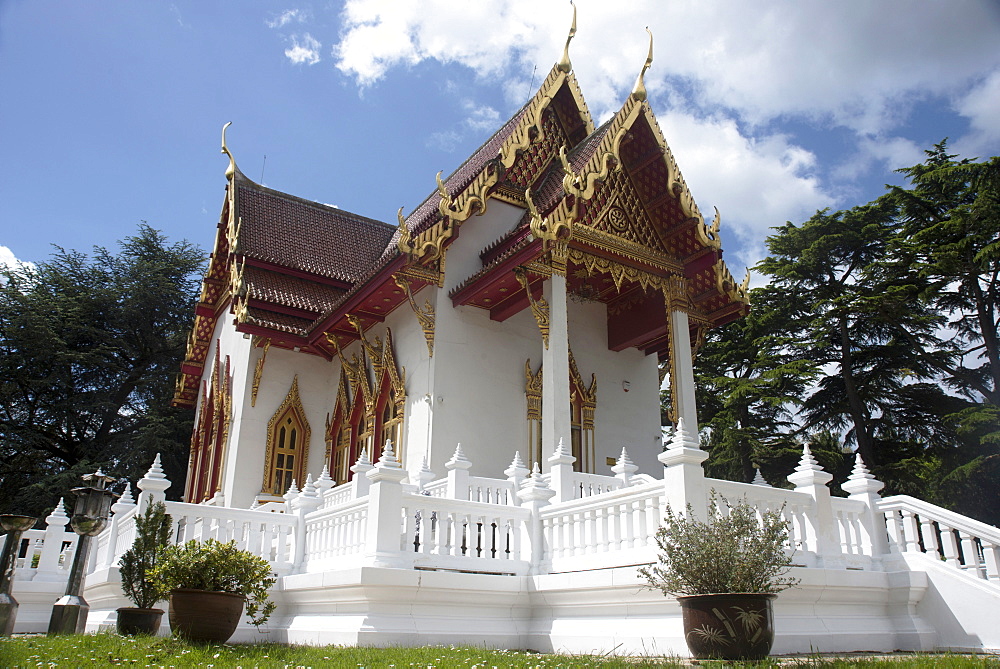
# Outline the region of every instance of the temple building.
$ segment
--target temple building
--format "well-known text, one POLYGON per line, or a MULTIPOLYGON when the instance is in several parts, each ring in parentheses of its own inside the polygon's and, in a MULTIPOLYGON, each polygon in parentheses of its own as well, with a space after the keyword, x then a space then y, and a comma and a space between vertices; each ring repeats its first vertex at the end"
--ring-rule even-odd
POLYGON ((255 184, 240 171, 223 137, 223 152, 229 156, 226 196, 173 404, 197 411, 185 500, 238 507, 280 502, 291 486, 326 468, 336 484, 350 480, 354 463, 376 460, 387 439, 413 482, 421 471, 440 471, 459 445, 485 475, 501 475, 515 450, 529 468, 534 462, 547 472, 547 457, 562 439, 577 472, 608 475, 624 446, 641 472, 661 471, 657 457, 662 451, 660 388, 666 376, 670 385, 669 421, 697 426, 691 361, 708 329, 741 317, 748 309, 746 284, 735 281, 722 258, 718 215, 708 224, 695 203, 647 101, 643 75, 652 60, 652 48, 630 95, 612 119, 595 128, 570 64, 567 50, 529 101, 446 179, 440 177, 427 199, 395 223, 377 221, 255 184))

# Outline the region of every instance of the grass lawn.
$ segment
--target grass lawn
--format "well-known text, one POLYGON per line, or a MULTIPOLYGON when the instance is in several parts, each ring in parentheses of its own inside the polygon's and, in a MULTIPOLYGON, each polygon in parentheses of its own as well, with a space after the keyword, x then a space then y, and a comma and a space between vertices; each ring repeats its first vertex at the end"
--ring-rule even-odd
MULTIPOLYGON (((690 662, 674 658, 556 655, 462 647, 376 648, 288 646, 273 644, 247 645, 190 644, 173 638, 142 637, 132 638, 103 633, 92 635, 50 637, 30 636, 0 639, 0 667, 84 667, 122 665, 140 667, 236 667, 285 668, 312 667, 419 668, 476 667, 480 669, 583 667, 656 667, 689 666, 690 662)), ((823 656, 780 658, 750 665, 767 667, 1000 667, 1000 656, 937 655, 901 655, 873 658, 838 658, 823 656)), ((702 662, 701 666, 715 667, 734 666, 723 662, 702 662)))

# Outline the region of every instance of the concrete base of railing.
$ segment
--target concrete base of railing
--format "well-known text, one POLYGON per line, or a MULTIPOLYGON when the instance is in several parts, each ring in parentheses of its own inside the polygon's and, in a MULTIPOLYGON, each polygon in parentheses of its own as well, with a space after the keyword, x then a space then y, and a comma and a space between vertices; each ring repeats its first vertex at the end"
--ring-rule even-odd
MULTIPOLYGON (((376 646, 454 644, 546 651, 687 656, 677 602, 645 587, 635 567, 531 576, 515 576, 361 567, 350 569, 284 576, 274 594, 279 606, 268 625, 259 631, 244 623, 233 638, 233 642, 269 641, 307 644, 338 644, 376 646)), ((803 583, 780 594, 775 603, 776 633, 774 653, 789 653, 914 650, 931 650, 945 645, 995 651, 1000 644, 982 637, 983 645, 957 644, 933 606, 934 577, 919 571, 885 572, 794 568, 793 572, 803 583)), ((91 582, 85 593, 92 607, 88 631, 114 626, 114 609, 125 603, 119 592, 113 598, 110 584, 91 582)))

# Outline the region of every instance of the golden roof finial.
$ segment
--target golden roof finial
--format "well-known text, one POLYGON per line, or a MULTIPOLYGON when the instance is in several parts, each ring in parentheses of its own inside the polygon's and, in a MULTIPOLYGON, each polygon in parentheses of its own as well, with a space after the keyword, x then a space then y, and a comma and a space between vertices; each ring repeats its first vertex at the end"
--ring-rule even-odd
POLYGON ((567 73, 571 72, 572 66, 568 51, 570 43, 576 33, 577 28, 576 24, 577 12, 575 4, 571 0, 571 4, 573 8, 573 18, 564 49, 562 57, 558 62, 556 66, 560 71, 567 73))
POLYGON ((409 254, 413 252, 414 248, 412 242, 412 236, 405 223, 405 220, 402 213, 404 208, 400 207, 397 214, 399 224, 398 229, 400 233, 399 237, 397 241, 397 245, 401 252, 409 254))
POLYGON ((224 124, 222 131, 222 139, 221 152, 225 154, 229 157, 230 161, 229 165, 226 170, 225 175, 227 179, 232 178, 235 173, 236 169, 235 159, 229 150, 226 143, 226 130, 232 123, 231 121, 224 124))
POLYGON ((651 32, 647 26, 646 30, 649 35, 649 45, 648 54, 644 64, 638 76, 631 94, 632 98, 639 102, 647 100, 647 93, 644 82, 644 75, 652 63, 653 59, 653 37, 651 32))

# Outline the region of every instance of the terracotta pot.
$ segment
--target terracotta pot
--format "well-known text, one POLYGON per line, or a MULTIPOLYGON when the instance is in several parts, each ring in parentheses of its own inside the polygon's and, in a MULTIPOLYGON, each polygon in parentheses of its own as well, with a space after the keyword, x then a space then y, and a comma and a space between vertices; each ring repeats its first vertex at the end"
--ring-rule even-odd
POLYGON ((242 595, 216 591, 208 591, 192 589, 173 589, 169 596, 169 619, 171 630, 179 636, 192 641, 214 642, 225 643, 235 631, 242 615, 245 600, 242 595))
POLYGON ((693 657, 699 659, 758 660, 767 657, 773 643, 774 634, 772 604, 775 594, 750 593, 731 593, 682 596, 676 597, 682 608, 685 639, 693 657))
POLYGON ((117 630, 119 634, 127 636, 134 636, 139 634, 156 635, 159 629, 164 610, 160 609, 145 609, 129 607, 117 608, 117 630))

